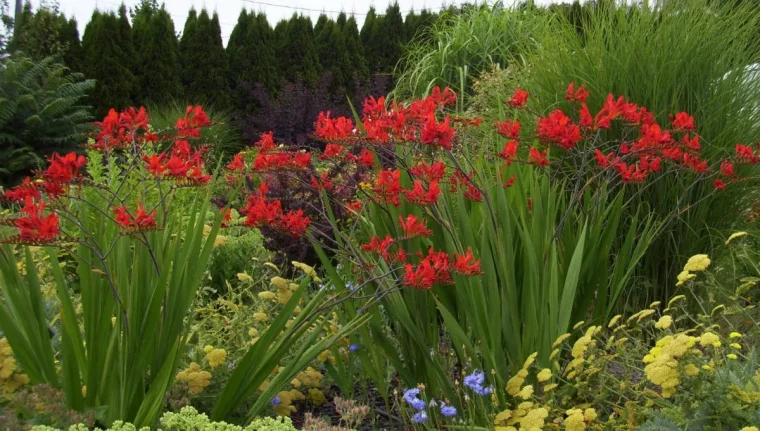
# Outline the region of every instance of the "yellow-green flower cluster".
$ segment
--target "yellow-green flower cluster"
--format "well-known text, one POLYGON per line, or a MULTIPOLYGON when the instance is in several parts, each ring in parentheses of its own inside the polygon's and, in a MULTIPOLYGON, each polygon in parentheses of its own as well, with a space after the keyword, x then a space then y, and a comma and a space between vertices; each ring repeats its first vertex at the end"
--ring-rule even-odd
POLYGON ((20 372, 17 366, 16 361, 11 348, 6 338, 0 338, 0 395, 8 395, 14 393, 19 387, 28 383, 29 381, 28 376, 20 372))
POLYGON ((206 354, 206 358, 211 368, 215 368, 225 363, 227 353, 225 349, 217 349, 210 345, 206 345, 204 351, 206 354))
POLYGON ((682 272, 677 277, 677 281, 676 286, 683 286, 687 281, 697 277, 693 272, 700 272, 706 270, 709 266, 711 262, 710 258, 705 254, 699 254, 691 257, 685 265, 682 272))
POLYGON ((203 391, 206 387, 210 385, 212 376, 210 372, 202 370, 199 364, 193 362, 188 365, 187 368, 179 372, 176 377, 176 381, 187 383, 190 394, 197 394, 203 391))
POLYGON ((663 397, 668 398, 675 392, 676 388, 680 383, 681 373, 678 360, 691 351, 695 345, 697 341, 695 337, 684 334, 679 334, 675 335, 668 335, 658 340, 656 344, 642 360, 646 365, 644 370, 648 380, 654 384, 661 387, 663 397))

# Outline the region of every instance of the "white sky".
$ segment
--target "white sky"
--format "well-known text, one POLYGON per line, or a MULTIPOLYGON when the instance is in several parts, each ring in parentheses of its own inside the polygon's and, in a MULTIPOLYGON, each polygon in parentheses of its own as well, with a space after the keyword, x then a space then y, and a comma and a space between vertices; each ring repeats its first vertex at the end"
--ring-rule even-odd
MULTIPOLYGON (((181 32, 189 10, 193 6, 199 11, 204 7, 210 11, 216 11, 219 15, 223 38, 226 42, 237 21, 238 16, 242 8, 255 11, 262 11, 266 13, 270 23, 273 27, 279 20, 289 18, 296 11, 310 16, 314 23, 322 11, 334 19, 341 10, 347 13, 354 12, 360 28, 364 21, 364 17, 370 6, 374 6, 379 13, 384 13, 386 7, 395 0, 225 0, 164 0, 167 9, 172 16, 177 31, 181 32)), ((78 22, 81 35, 95 8, 102 10, 118 10, 121 0, 58 0, 61 10, 68 17, 74 16, 78 22)), ((464 0, 398 0, 403 16, 412 8, 418 12, 424 8, 439 10, 448 5, 462 3, 464 0)), ((139 0, 123 0, 128 8, 139 3, 139 0)), ((37 6, 41 0, 32 0, 33 6, 37 6)))

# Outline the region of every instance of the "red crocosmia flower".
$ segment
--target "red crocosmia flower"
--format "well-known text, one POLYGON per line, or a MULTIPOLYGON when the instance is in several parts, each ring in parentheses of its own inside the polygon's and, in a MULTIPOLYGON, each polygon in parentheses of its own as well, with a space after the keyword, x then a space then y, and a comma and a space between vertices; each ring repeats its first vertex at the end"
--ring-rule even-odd
POLYGON ((360 154, 356 160, 359 165, 368 168, 374 167, 375 163, 375 154, 370 150, 366 148, 363 148, 360 154))
POLYGON ((745 163, 756 164, 760 159, 754 153, 753 149, 749 146, 741 144, 737 144, 735 148, 736 158, 741 162, 745 163))
POLYGON ((676 162, 680 162, 683 157, 683 152, 680 148, 677 147, 673 148, 665 148, 661 150, 662 155, 667 159, 676 162))
POLYGON ((640 169, 648 173, 653 172, 657 173, 661 171, 661 157, 654 157, 643 155, 640 158, 639 165, 640 169))
POLYGON ((507 119, 501 122, 496 122, 495 125, 497 127, 497 131, 500 135, 509 139, 518 139, 521 125, 520 121, 512 121, 507 119))
POLYGON ((623 183, 641 183, 645 182, 645 179, 648 172, 637 165, 633 164, 629 166, 629 165, 624 162, 619 162, 614 165, 616 169, 620 175, 623 183))
POLYGON ((683 164, 687 167, 692 170, 696 173, 705 173, 709 171, 709 167, 707 161, 700 160, 698 156, 694 156, 688 153, 683 153, 683 164))
POLYGON ((454 260, 453 271, 459 274, 469 276, 476 275, 480 273, 480 267, 481 261, 474 259, 471 249, 468 249, 464 255, 454 254, 454 260))
POLYGON ((286 214, 282 216, 281 225, 283 230, 294 237, 299 237, 304 234, 310 225, 310 221, 309 217, 304 215, 303 211, 299 209, 296 211, 290 211, 286 214))
POLYGON ((450 260, 448 254, 442 251, 435 251, 431 246, 428 251, 428 255, 424 257, 424 260, 428 261, 435 271, 434 283, 447 284, 452 284, 453 282, 450 271, 450 260))
POLYGON ((164 166, 165 170, 167 171, 169 176, 173 177, 177 177, 181 178, 186 177, 191 167, 190 163, 176 156, 171 156, 167 162, 164 166))
POLYGON ((726 183, 720 179, 718 178, 716 178, 713 182, 713 186, 715 190, 722 190, 726 187, 726 183))
POLYGON ((255 142, 253 145, 259 147, 261 153, 265 153, 275 148, 275 144, 273 136, 273 132, 269 131, 271 132, 262 133, 259 141, 255 142))
POLYGON ((529 213, 530 212, 532 211, 532 206, 533 206, 532 202, 532 198, 528 198, 526 202, 526 205, 529 213))
POLYGON ((516 176, 514 175, 511 177, 504 183, 503 188, 505 188, 505 189, 510 187, 513 186, 516 180, 516 176))
POLYGON ((518 88, 514 92, 510 99, 507 102, 507 104, 515 108, 523 108, 527 104, 527 100, 530 94, 526 91, 518 88))
POLYGON ((455 131, 450 125, 450 119, 448 115, 445 118, 444 122, 441 123, 437 122, 434 113, 430 113, 420 133, 420 142, 427 145, 436 145, 448 150, 452 148, 451 142, 453 139, 455 131))
POLYGON ((589 95, 589 91, 585 87, 585 85, 581 85, 576 91, 574 82, 571 82, 566 90, 565 99, 572 102, 578 102, 585 103, 589 95))
POLYGON ((345 139, 354 133, 354 125, 352 121, 345 117, 330 118, 330 111, 326 112, 328 113, 320 112, 317 120, 314 125, 315 129, 315 135, 319 138, 325 140, 338 140, 345 139))
POLYGON ((172 150, 171 154, 184 160, 189 159, 191 154, 191 148, 188 140, 183 139, 175 140, 172 150))
POLYGON ((127 228, 133 226, 133 218, 129 213, 125 205, 114 208, 115 220, 120 228, 127 228))
POLYGON ((243 225, 250 227, 257 227, 270 226, 275 224, 282 214, 281 201, 277 200, 268 203, 264 197, 257 195, 250 195, 245 208, 241 209, 241 213, 246 215, 246 220, 243 225))
POLYGON ((345 150, 344 146, 336 144, 328 143, 326 146, 324 151, 320 158, 323 160, 330 159, 338 158, 342 155, 345 150))
POLYGON ((4 196, 7 200, 14 202, 24 202, 28 198, 40 198, 41 194, 35 183, 33 183, 29 177, 26 177, 22 183, 12 189, 5 191, 4 196))
POLYGON ((685 146, 691 150, 697 152, 699 152, 701 147, 700 142, 700 136, 695 134, 690 140, 688 134, 685 134, 682 138, 682 142, 684 146, 685 146))
POLYGON ((585 102, 583 102, 579 111, 580 118, 579 121, 580 126, 584 128, 589 128, 593 127, 593 118, 590 113, 588 107, 585 102))
POLYGON ((600 167, 607 167, 611 165, 614 161, 614 152, 610 152, 605 156, 599 149, 595 149, 595 159, 597 163, 600 167))
POLYGON ((460 187, 464 189, 464 197, 471 201, 478 202, 482 201, 482 194, 478 188, 472 183, 471 178, 474 173, 464 174, 461 170, 456 170, 451 178, 450 190, 455 193, 460 187))
POLYGON ((436 276, 436 272, 428 260, 423 260, 419 265, 415 266, 407 263, 404 267, 405 273, 403 279, 404 285, 418 289, 429 289, 433 286, 436 276))
POLYGON ((546 143, 558 145, 566 149, 572 149, 582 138, 580 132, 580 127, 572 122, 570 118, 561 110, 554 110, 549 116, 538 120, 538 135, 541 140, 546 143))
POLYGON ((234 156, 232 161, 227 165, 227 169, 231 170, 232 171, 242 171, 245 167, 245 162, 243 157, 242 154, 238 154, 234 156))
POLYGON ((54 241, 59 236, 59 220, 56 213, 44 214, 45 204, 43 201, 36 201, 30 196, 25 199, 25 206, 20 211, 25 215, 15 220, 15 224, 19 231, 19 238, 23 241, 28 241, 33 243, 48 242, 54 241))
POLYGON ((72 152, 62 156, 57 153, 53 153, 50 159, 50 164, 46 170, 41 175, 48 181, 64 184, 68 184, 76 178, 80 176, 79 170, 85 166, 87 162, 85 157, 72 152))
POLYGON ((385 239, 381 239, 376 234, 370 238, 370 242, 361 246, 364 251, 377 253, 378 254, 385 259, 389 260, 390 255, 388 250, 392 244, 396 241, 388 235, 387 235, 385 239))
POLYGON ((232 215, 231 208, 226 208, 228 209, 221 209, 224 213, 221 224, 221 228, 225 228, 229 227, 229 222, 233 221, 232 220, 232 215))
POLYGON ((199 106, 189 106, 186 108, 185 117, 178 119, 175 125, 178 137, 185 137, 196 138, 200 137, 200 128, 210 126, 211 122, 205 112, 203 111, 202 106, 198 105, 199 106))
POLYGON ((433 88, 432 94, 428 97, 437 105, 453 105, 456 101, 457 95, 447 86, 442 93, 441 88, 437 86, 433 88))
POLYGON ((411 203, 419 205, 431 205, 436 203, 440 193, 440 189, 438 186, 438 181, 433 181, 429 183, 427 191, 423 186, 421 180, 415 180, 411 190, 404 190, 403 192, 407 200, 411 203))
POLYGON ((46 194, 50 199, 57 199, 61 196, 65 194, 65 191, 62 185, 59 183, 45 181, 40 184, 40 187, 46 194))
POLYGON ((311 152, 297 152, 293 157, 291 163, 292 166, 298 169, 306 169, 310 165, 311 159, 311 152))
POLYGON ((405 237, 412 238, 418 236, 422 236, 426 237, 432 234, 432 231, 427 229, 426 228, 424 220, 419 220, 415 215, 411 214, 405 218, 399 215, 399 223, 404 233, 405 237))
POLYGON ((396 253, 393 257, 395 261, 399 263, 403 263, 407 261, 407 254, 403 248, 399 248, 396 253))
POLYGON ((138 208, 135 215, 134 220, 134 224, 137 228, 142 229, 156 228, 156 222, 155 218, 156 212, 155 210, 149 213, 146 212, 142 204, 138 202, 138 208))
POLYGON ((445 174, 445 164, 441 161, 437 161, 429 165, 422 161, 413 166, 411 170, 410 169, 411 174, 424 180, 430 182, 441 180, 445 174))
POLYGON ((368 117, 378 117, 387 112, 385 104, 385 98, 386 97, 382 96, 376 100, 372 95, 363 101, 363 116, 368 117))
POLYGON ((381 199, 388 203, 398 206, 400 205, 400 198, 399 196, 402 191, 402 188, 400 184, 400 179, 401 171, 397 169, 396 171, 384 170, 380 171, 374 188, 374 193, 381 199))
POLYGON ((361 211, 362 207, 362 202, 357 200, 358 201, 354 201, 348 202, 346 204, 347 208, 352 211, 357 212, 361 211))
POLYGON ((318 190, 323 189, 327 191, 331 191, 334 187, 334 185, 332 181, 326 172, 321 174, 319 178, 315 177, 316 176, 311 176, 311 183, 312 187, 318 190))
POLYGON ((735 174, 734 169, 734 165, 728 160, 723 160, 721 163, 720 167, 720 171, 721 175, 728 177, 733 177, 735 174))
POLYGON ((205 184, 209 182, 211 178, 211 176, 207 174, 204 174, 200 165, 194 165, 188 173, 188 178, 195 183, 200 184, 205 184))
POLYGON ((616 100, 612 94, 608 94, 606 101, 602 108, 594 118, 594 128, 600 128, 607 129, 611 126, 611 121, 617 118, 621 113, 621 108, 625 103, 624 98, 621 96, 616 100))
POLYGON ((671 114, 671 121, 672 125, 675 130, 687 131, 695 129, 694 117, 685 112, 678 112, 674 118, 671 114))
POLYGON ((155 177, 159 177, 163 175, 167 170, 167 166, 163 163, 165 156, 164 152, 158 155, 154 154, 150 156, 143 156, 143 160, 147 165, 147 171, 155 177))
POLYGON ((517 154, 518 146, 519 145, 518 141, 513 140, 505 143, 504 149, 499 155, 499 157, 505 160, 507 165, 511 165, 512 161, 513 161, 517 154))
POLYGON ((549 161, 547 157, 547 150, 539 151, 536 147, 531 147, 529 151, 529 157, 528 162, 537 166, 543 167, 549 165, 549 161))

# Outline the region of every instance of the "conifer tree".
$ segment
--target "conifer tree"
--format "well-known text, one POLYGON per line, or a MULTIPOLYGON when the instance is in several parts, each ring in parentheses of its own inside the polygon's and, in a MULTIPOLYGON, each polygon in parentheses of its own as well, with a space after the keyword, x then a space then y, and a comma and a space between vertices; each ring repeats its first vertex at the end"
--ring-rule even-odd
POLYGON ((420 16, 415 13, 414 9, 411 9, 407 15, 404 22, 406 34, 409 40, 413 40, 419 28, 421 23, 420 16))
POLYGON ((59 10, 57 4, 50 4, 44 3, 34 12, 31 4, 28 0, 21 11, 16 28, 9 43, 10 52, 21 51, 32 60, 39 61, 50 56, 56 57, 60 60, 68 60, 67 65, 74 71, 74 59, 81 55, 80 49, 81 45, 75 19, 69 20, 59 10))
MULTIPOLYGON (((247 36, 249 25, 256 22, 249 16, 247 10, 243 8, 240 13, 238 20, 230 35, 226 50, 228 58, 229 70, 228 75, 229 85, 233 94, 237 93, 239 83, 242 82, 244 77, 250 76, 251 72, 251 66, 250 55, 246 52, 248 47, 246 46, 247 36)), ((182 52, 182 40, 180 40, 180 49, 182 52)), ((185 32, 183 30, 183 37, 185 32)))
POLYGON ((314 32, 315 38, 319 38, 320 34, 321 33, 328 22, 332 22, 332 20, 328 18, 329 17, 325 14, 323 13, 318 17, 317 21, 314 26, 314 32))
POLYGON ((162 5, 159 9, 155 0, 143 0, 133 15, 133 40, 137 59, 135 68, 138 79, 138 89, 137 100, 141 104, 165 105, 183 94, 179 73, 178 44, 172 18, 162 5))
POLYGON ((387 7, 386 12, 381 21, 381 25, 376 27, 374 33, 373 41, 375 53, 379 60, 380 66, 379 71, 387 73, 392 73, 396 65, 403 53, 404 46, 407 42, 403 18, 401 14, 399 4, 395 2, 387 7))
POLYGON ((289 81, 294 82, 299 75, 309 85, 313 84, 321 74, 321 69, 315 44, 311 20, 307 17, 294 14, 284 27, 284 32, 278 35, 278 41, 281 45, 278 54, 280 58, 280 75, 289 81))
POLYGON ((343 29, 347 21, 347 16, 345 12, 340 12, 336 20, 336 24, 340 30, 344 30, 343 29))
POLYGON ((94 110, 93 114, 97 118, 104 117, 110 108, 122 109, 132 105, 133 101, 132 95, 135 78, 128 66, 130 62, 124 49, 128 42, 120 40, 119 19, 113 12, 103 13, 96 10, 86 27, 82 40, 82 49, 84 53, 83 72, 85 76, 96 80, 96 85, 90 100, 94 110))
POLYGON ((60 37, 66 49, 62 56, 64 63, 71 71, 76 72, 81 71, 83 53, 78 28, 78 24, 75 18, 66 21, 64 16, 61 17, 65 23, 61 28, 60 37))
MULTIPOLYGON (((351 16, 342 27, 342 32, 344 36, 345 44, 352 67, 352 73, 362 82, 366 81, 369 76, 369 72, 366 59, 357 24, 355 17, 351 16)), ((353 75, 349 78, 353 79, 353 75)))
POLYGON ((370 7, 360 33, 360 37, 364 52, 365 60, 370 73, 374 73, 378 71, 380 64, 378 53, 376 48, 375 41, 381 21, 381 17, 377 17, 374 7, 370 7))
POLYGON ((250 48, 249 52, 253 60, 252 75, 246 82, 263 84, 270 94, 274 94, 277 90, 279 83, 279 74, 277 65, 275 32, 269 24, 267 17, 263 12, 251 17, 251 22, 247 34, 247 44, 250 48))
POLYGON ((192 10, 186 23, 180 43, 180 54, 181 64, 180 75, 183 86, 185 99, 190 103, 209 105, 225 110, 229 105, 228 68, 226 54, 222 43, 220 27, 217 14, 210 18, 208 13, 205 9, 196 17, 192 10))

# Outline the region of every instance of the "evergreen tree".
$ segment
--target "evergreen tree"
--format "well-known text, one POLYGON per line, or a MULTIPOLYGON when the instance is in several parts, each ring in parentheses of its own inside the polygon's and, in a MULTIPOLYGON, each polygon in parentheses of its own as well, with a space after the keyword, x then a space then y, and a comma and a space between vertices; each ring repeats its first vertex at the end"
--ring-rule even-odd
POLYGON ((360 37, 367 66, 370 73, 375 73, 382 67, 380 58, 379 45, 383 40, 379 39, 382 23, 382 17, 377 16, 374 7, 370 7, 360 33, 360 37))
POLYGON ((84 53, 83 71, 86 77, 96 80, 96 85, 90 100, 94 110, 94 117, 99 118, 104 117, 110 108, 122 109, 132 105, 132 95, 135 78, 128 65, 130 60, 124 48, 129 42, 120 40, 119 19, 113 12, 103 13, 96 10, 86 27, 82 41, 82 49, 84 53))
POLYGON ((62 54, 63 63, 72 70, 70 71, 77 72, 81 71, 82 65, 82 59, 83 55, 78 26, 76 19, 72 18, 66 22, 64 16, 62 16, 62 20, 66 23, 61 27, 60 38, 67 50, 62 54))
POLYGON ((397 63, 403 54, 404 46, 407 42, 403 18, 398 3, 395 2, 387 7, 385 15, 381 21, 381 25, 373 32, 374 36, 372 43, 374 44, 377 56, 379 60, 380 66, 379 71, 387 73, 392 73, 397 63))
POLYGON ((178 42, 175 33, 174 24, 169 14, 162 5, 159 9, 155 0, 142 0, 141 4, 133 12, 133 39, 136 56, 135 71, 139 79, 137 99, 140 104, 148 104, 163 105, 182 95, 182 88, 179 76, 178 42))
POLYGON ((284 33, 278 34, 278 41, 281 45, 278 53, 280 57, 280 75, 289 81, 294 82, 299 74, 309 86, 314 83, 321 74, 321 69, 316 48, 311 20, 307 17, 294 14, 284 27, 284 33))
POLYGON ((352 73, 362 82, 366 81, 369 76, 369 71, 356 20, 352 15, 342 27, 342 32, 344 36, 345 44, 352 66, 352 73))
POLYGON ((345 12, 340 12, 336 20, 336 23, 340 30, 344 30, 343 29, 347 21, 347 16, 345 12))
POLYGON ((331 90, 336 90, 339 88, 347 88, 351 81, 355 72, 349 53, 347 49, 343 33, 337 24, 331 20, 327 20, 323 25, 321 30, 316 36, 316 42, 321 66, 332 74, 332 86, 331 90))
POLYGON ((59 11, 57 4, 44 4, 39 7, 36 12, 33 12, 31 3, 27 1, 21 12, 9 47, 11 51, 20 51, 33 60, 39 61, 50 56, 56 57, 60 60, 67 59, 66 65, 75 71, 78 67, 73 60, 82 55, 80 49, 81 45, 75 19, 69 20, 59 11))
MULTIPOLYGON (((237 22, 230 35, 226 50, 228 58, 229 70, 228 76, 229 84, 233 94, 238 93, 239 84, 243 78, 251 75, 251 63, 249 60, 251 56, 246 52, 248 47, 246 46, 247 36, 249 25, 255 23, 254 18, 248 15, 247 9, 242 9, 237 22)), ((180 50, 183 50, 181 39, 180 41, 180 50)), ((183 37, 185 33, 183 30, 183 37)))
POLYGON ((314 26, 314 30, 315 38, 319 38, 320 33, 321 33, 328 22, 332 22, 332 20, 328 18, 327 14, 322 13, 318 18, 316 23, 314 26))
POLYGON ((180 74, 184 89, 184 96, 190 103, 207 104, 225 110, 229 105, 228 67, 226 54, 222 43, 220 27, 217 14, 210 18, 205 8, 196 19, 194 10, 191 11, 185 26, 180 43, 180 51, 181 65, 180 74))
POLYGON ((415 13, 414 9, 411 9, 407 15, 404 22, 406 34, 409 40, 413 40, 415 38, 417 31, 420 27, 421 21, 420 16, 415 13))
POLYGON ((247 82, 263 84, 270 94, 274 94, 277 91, 279 83, 279 73, 277 68, 276 45, 275 33, 269 24, 267 17, 264 13, 260 13, 251 17, 251 23, 247 35, 247 45, 253 61, 252 73, 247 82))

